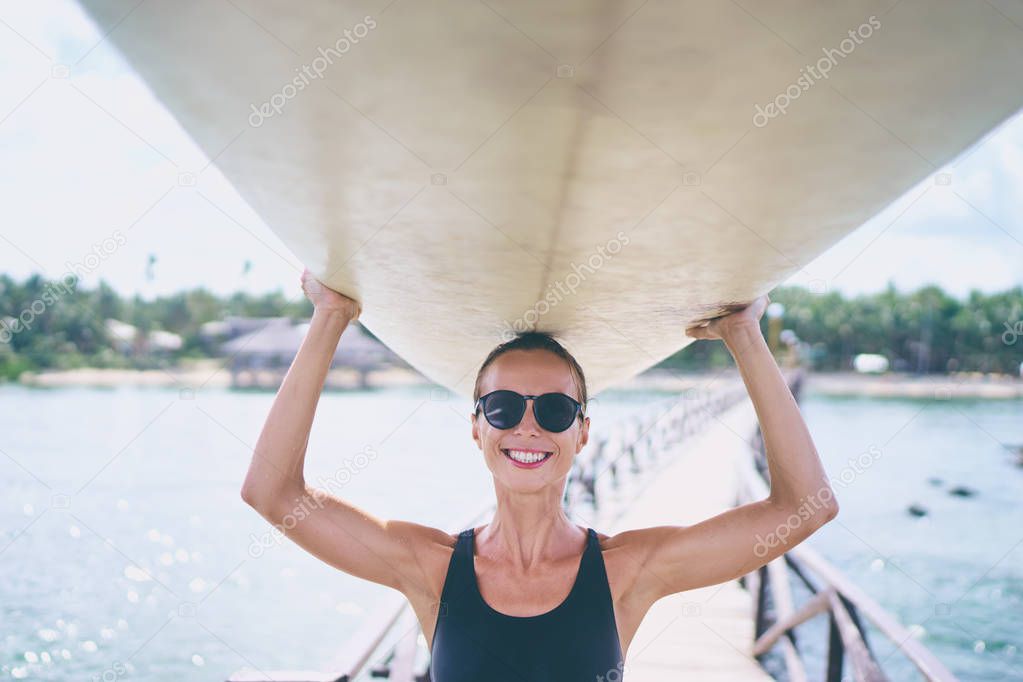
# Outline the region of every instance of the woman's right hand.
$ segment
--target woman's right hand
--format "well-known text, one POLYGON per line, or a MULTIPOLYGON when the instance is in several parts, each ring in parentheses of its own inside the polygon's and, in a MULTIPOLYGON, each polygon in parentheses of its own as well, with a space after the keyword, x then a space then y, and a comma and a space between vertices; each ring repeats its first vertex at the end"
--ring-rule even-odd
POLYGON ((354 300, 322 284, 309 270, 305 269, 302 274, 301 280, 303 291, 317 311, 335 311, 340 313, 349 321, 357 320, 361 312, 361 304, 354 300))

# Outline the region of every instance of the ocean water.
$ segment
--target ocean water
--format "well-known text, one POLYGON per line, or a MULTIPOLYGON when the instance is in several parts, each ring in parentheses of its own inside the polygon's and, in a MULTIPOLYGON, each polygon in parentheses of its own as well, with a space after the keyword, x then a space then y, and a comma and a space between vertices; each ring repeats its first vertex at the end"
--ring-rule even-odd
MULTIPOLYGON (((240 500, 239 489, 273 394, 204 389, 194 395, 165 389, 30 389, 3 385, 0 394, 0 678, 55 680, 222 680, 240 667, 321 669, 391 590, 347 576, 270 533, 270 526, 240 500)), ((1000 443, 1023 443, 1023 401, 923 403, 899 400, 828 399, 810 394, 803 406, 822 457, 838 486, 842 515, 810 541, 905 624, 920 626, 919 635, 962 679, 1023 679, 1023 476, 1000 443), (867 465, 847 475, 848 459, 876 452, 867 465), (954 485, 969 486, 977 495, 957 498, 947 492, 954 485), (929 514, 917 519, 904 510, 915 502, 929 514)), ((421 389, 326 393, 321 399, 307 454, 307 479, 331 481, 332 489, 376 516, 417 520, 454 531, 492 496, 491 481, 468 432, 469 403, 440 390, 421 389)), ((590 407, 595 429, 647 409, 664 395, 608 393, 590 407)), ((892 647, 875 636, 870 642, 897 679, 915 679, 892 647)))
MULTIPOLYGON (((273 393, 203 390, 194 395, 166 389, 34 389, 0 385, 0 679, 85 680, 223 680, 237 669, 324 669, 373 608, 397 592, 338 572, 271 531, 271 526, 239 498, 254 445, 273 399, 273 393)), ((441 389, 326 392, 321 398, 307 452, 306 477, 379 517, 414 520, 454 531, 492 499, 492 481, 470 436, 469 403, 441 389)), ((619 398, 609 396, 590 403, 590 418, 599 425, 621 419, 663 396, 634 394, 619 398)))
MULTIPOLYGON (((805 417, 840 502, 840 515, 809 540, 810 544, 896 617, 955 674, 964 680, 1023 680, 1023 467, 1017 465, 1012 446, 1023 447, 1023 400, 922 400, 824 397, 810 394, 801 401, 805 417), (973 492, 969 497, 951 494, 956 487, 973 492), (916 517, 907 510, 914 505, 926 515, 916 517)), ((868 641, 892 679, 920 679, 896 646, 873 630, 868 641)), ((823 637, 808 636, 806 649, 823 653, 823 637)))

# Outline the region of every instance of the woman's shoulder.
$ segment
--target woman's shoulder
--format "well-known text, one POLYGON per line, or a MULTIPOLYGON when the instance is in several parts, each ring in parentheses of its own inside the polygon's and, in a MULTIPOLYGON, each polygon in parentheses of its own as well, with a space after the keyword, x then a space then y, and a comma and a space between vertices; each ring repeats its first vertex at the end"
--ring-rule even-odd
POLYGON ((626 531, 614 533, 608 533, 598 529, 591 528, 601 550, 604 553, 625 548, 631 544, 635 544, 637 539, 631 531, 626 531))
POLYGON ((459 532, 452 533, 441 529, 409 521, 389 521, 388 525, 394 525, 398 536, 407 542, 418 566, 417 590, 438 598, 447 572, 448 566, 458 541, 459 532))
MULTIPOLYGON (((433 578, 438 578, 442 580, 447 570, 448 564, 457 545, 461 531, 453 533, 444 530, 418 523, 406 521, 390 521, 395 527, 398 537, 402 538, 415 557, 416 562, 433 578)), ((430 580, 431 584, 437 580, 430 580)))
POLYGON ((634 551, 638 549, 648 549, 658 544, 678 530, 679 526, 656 526, 623 530, 619 532, 608 534, 599 531, 595 531, 603 550, 629 549, 634 551))
POLYGON ((414 536, 415 542, 423 548, 433 550, 437 550, 443 553, 453 551, 459 539, 464 530, 460 530, 453 532, 446 531, 441 529, 420 524, 413 523, 409 523, 410 531, 410 535, 414 536))
POLYGON ((623 530, 619 532, 609 533, 594 530, 601 553, 609 573, 615 573, 622 577, 629 576, 628 581, 631 582, 633 572, 642 569, 654 547, 664 539, 656 528, 643 528, 623 530))

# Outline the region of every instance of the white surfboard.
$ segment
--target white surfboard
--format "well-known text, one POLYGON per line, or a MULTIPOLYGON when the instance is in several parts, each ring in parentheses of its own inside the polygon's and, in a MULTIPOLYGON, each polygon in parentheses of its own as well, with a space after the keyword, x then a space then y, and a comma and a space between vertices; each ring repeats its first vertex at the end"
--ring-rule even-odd
POLYGON ((1009 0, 901 0, 838 2, 667 1, 403 0, 286 3, 266 0, 148 0, 136 6, 110 0, 80 0, 143 79, 283 241, 327 284, 364 302, 363 322, 389 346, 433 379, 466 395, 483 356, 512 330, 534 328, 556 332, 579 359, 595 392, 634 375, 686 345, 685 325, 765 293, 1023 107, 1023 5, 1009 0))

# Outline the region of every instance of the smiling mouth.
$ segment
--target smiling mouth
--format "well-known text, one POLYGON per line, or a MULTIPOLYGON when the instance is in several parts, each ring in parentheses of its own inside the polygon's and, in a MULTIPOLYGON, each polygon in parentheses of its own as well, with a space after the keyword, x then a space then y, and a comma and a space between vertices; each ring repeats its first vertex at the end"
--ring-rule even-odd
POLYGON ((501 452, 516 466, 522 468, 535 468, 540 466, 554 455, 552 451, 541 451, 506 449, 501 449, 501 452))

